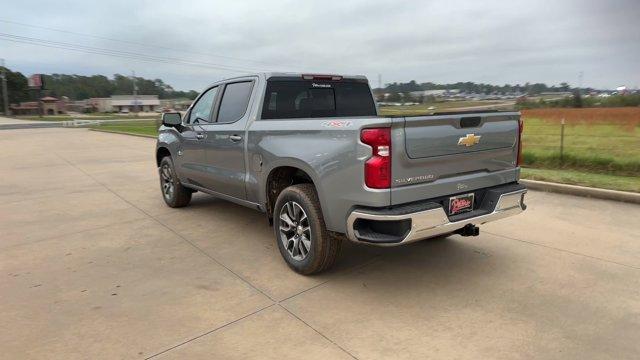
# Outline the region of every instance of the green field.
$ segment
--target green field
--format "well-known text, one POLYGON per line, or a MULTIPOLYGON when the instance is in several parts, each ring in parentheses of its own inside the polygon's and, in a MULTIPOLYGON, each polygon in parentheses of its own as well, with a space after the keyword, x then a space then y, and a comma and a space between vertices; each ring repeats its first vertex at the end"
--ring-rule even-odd
POLYGON ((611 175, 571 170, 545 169, 523 168, 521 174, 522 179, 527 179, 544 181, 568 184, 624 191, 640 192, 640 180, 635 176, 627 176, 611 175))
POLYGON ((525 118, 524 122, 523 145, 523 159, 524 165, 536 168, 569 169, 613 175, 640 176, 640 128, 636 126, 632 128, 615 124, 608 124, 604 123, 590 124, 581 123, 565 125, 562 158, 560 154, 561 140, 561 124, 534 118, 525 118))
POLYGON ((36 115, 22 116, 15 116, 16 119, 28 120, 45 121, 64 121, 78 119, 95 120, 102 119, 107 120, 116 119, 122 119, 151 118, 160 117, 160 114, 148 115, 140 115, 130 114, 122 115, 124 114, 104 113, 91 113, 93 114, 69 115, 47 115, 40 117, 36 115))
POLYGON ((23 120, 28 120, 47 121, 61 121, 72 120, 73 118, 68 115, 48 115, 41 117, 40 117, 36 115, 34 116, 15 116, 16 119, 23 120))
POLYGON ((157 135, 158 131, 159 123, 153 119, 148 121, 137 121, 125 122, 111 123, 91 126, 92 129, 110 131, 146 135, 157 135))

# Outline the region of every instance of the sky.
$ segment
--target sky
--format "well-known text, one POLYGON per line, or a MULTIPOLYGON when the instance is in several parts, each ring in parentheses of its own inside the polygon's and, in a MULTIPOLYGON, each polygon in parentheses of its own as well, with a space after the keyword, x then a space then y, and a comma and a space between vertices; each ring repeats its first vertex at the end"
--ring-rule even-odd
POLYGON ((162 79, 178 90, 199 90, 220 79, 258 71, 278 71, 316 73, 363 74, 377 88, 380 74, 383 83, 408 81, 446 83, 469 81, 497 84, 518 84, 542 82, 552 85, 563 82, 603 89, 610 89, 624 85, 632 88, 640 86, 640 0, 535 0, 521 1, 463 0, 387 1, 371 0, 315 1, 132 1, 5 1, 0 14, 0 58, 4 58, 8 67, 28 75, 34 73, 101 74, 111 76, 116 73, 162 79), (112 54, 117 51, 118 57, 104 56, 105 50, 112 54))

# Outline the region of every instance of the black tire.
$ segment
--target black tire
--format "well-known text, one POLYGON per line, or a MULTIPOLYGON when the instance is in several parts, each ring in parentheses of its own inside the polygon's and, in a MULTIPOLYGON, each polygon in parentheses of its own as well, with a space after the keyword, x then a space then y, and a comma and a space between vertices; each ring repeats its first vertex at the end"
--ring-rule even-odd
POLYGON ((162 196, 165 202, 169 207, 176 208, 187 206, 190 203, 192 195, 192 191, 181 184, 177 176, 173 162, 170 156, 166 156, 160 161, 159 174, 162 196), (171 185, 173 186, 173 190, 169 192, 166 187, 171 185), (168 179, 170 179, 170 184, 167 183, 168 179))
MULTIPOLYGON (((277 244, 283 258, 290 268, 303 275, 308 275, 320 272, 329 268, 334 264, 339 252, 341 244, 341 238, 333 236, 327 231, 316 191, 312 184, 297 184, 286 188, 278 196, 274 209, 273 224, 277 244), (306 215, 306 221, 301 219, 293 231, 291 224, 281 218, 283 207, 290 206, 283 211, 287 214, 288 209, 296 204, 304 211, 302 215, 306 215), (289 234, 297 235, 299 239, 297 243, 288 238, 289 234), (308 227, 308 232, 298 232, 300 227, 304 228, 308 227), (305 244, 311 243, 305 256, 305 244), (295 248, 295 243, 299 246, 297 251, 289 249, 295 248), (310 241, 303 243, 302 238, 310 241), (296 255, 305 257, 296 259, 296 255), (306 235, 310 235, 310 239, 306 239, 306 235)), ((293 220, 287 215, 288 220, 293 220)))

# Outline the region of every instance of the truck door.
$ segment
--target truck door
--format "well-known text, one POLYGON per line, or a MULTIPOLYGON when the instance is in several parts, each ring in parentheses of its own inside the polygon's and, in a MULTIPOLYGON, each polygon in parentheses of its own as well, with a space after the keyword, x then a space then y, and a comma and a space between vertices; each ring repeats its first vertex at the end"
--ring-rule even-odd
POLYGON ((252 77, 245 80, 239 80, 225 84, 221 90, 221 97, 214 109, 214 122, 201 126, 207 133, 204 141, 207 166, 207 177, 205 186, 213 191, 240 199, 246 199, 245 182, 245 130, 250 111, 249 104, 255 81, 252 77))
POLYGON ((203 186, 207 178, 207 173, 205 147, 206 132, 203 128, 204 124, 211 123, 213 110, 218 91, 218 87, 216 86, 204 92, 196 101, 189 112, 186 116, 185 125, 181 132, 182 140, 177 159, 182 177, 186 179, 189 183, 199 186, 203 186))

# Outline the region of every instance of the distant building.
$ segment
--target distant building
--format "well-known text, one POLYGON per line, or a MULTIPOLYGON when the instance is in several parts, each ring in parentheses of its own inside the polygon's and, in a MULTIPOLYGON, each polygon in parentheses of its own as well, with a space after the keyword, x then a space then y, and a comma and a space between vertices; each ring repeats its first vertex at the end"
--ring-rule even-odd
POLYGON ((160 101, 157 95, 138 95, 134 97, 133 95, 112 95, 111 97, 105 98, 92 98, 85 100, 87 112, 132 112, 136 111, 145 112, 155 112, 160 110, 160 101))
POLYGON ((39 113, 38 102, 35 101, 31 102, 22 102, 18 104, 11 104, 10 107, 11 113, 14 115, 38 115, 39 113))
POLYGON ((134 112, 132 111, 152 112, 159 110, 160 102, 157 95, 138 95, 134 97, 133 95, 111 95, 111 106, 115 112, 134 112))
POLYGON ((185 110, 190 106, 193 101, 187 98, 180 98, 176 99, 164 99, 160 100, 160 105, 163 111, 164 110, 185 110))
MULTIPOLYGON (((66 107, 68 102, 68 98, 64 96, 60 99, 53 97, 47 96, 40 99, 42 105, 43 115, 52 115, 65 114, 67 111, 66 107)), ((12 114, 17 115, 39 115, 39 105, 37 101, 33 101, 31 102, 22 102, 19 104, 11 104, 10 107, 12 114)))
POLYGON ((109 112, 113 112, 113 109, 111 105, 111 98, 91 98, 86 100, 88 112, 102 112, 104 113, 109 112))
POLYGON ((426 96, 441 97, 454 96, 460 93, 460 89, 449 89, 447 90, 426 90, 416 91, 410 92, 411 95, 415 97, 426 96))
POLYGON ((619 94, 624 95, 628 93, 628 90, 626 86, 620 86, 616 88, 616 92, 619 94))

